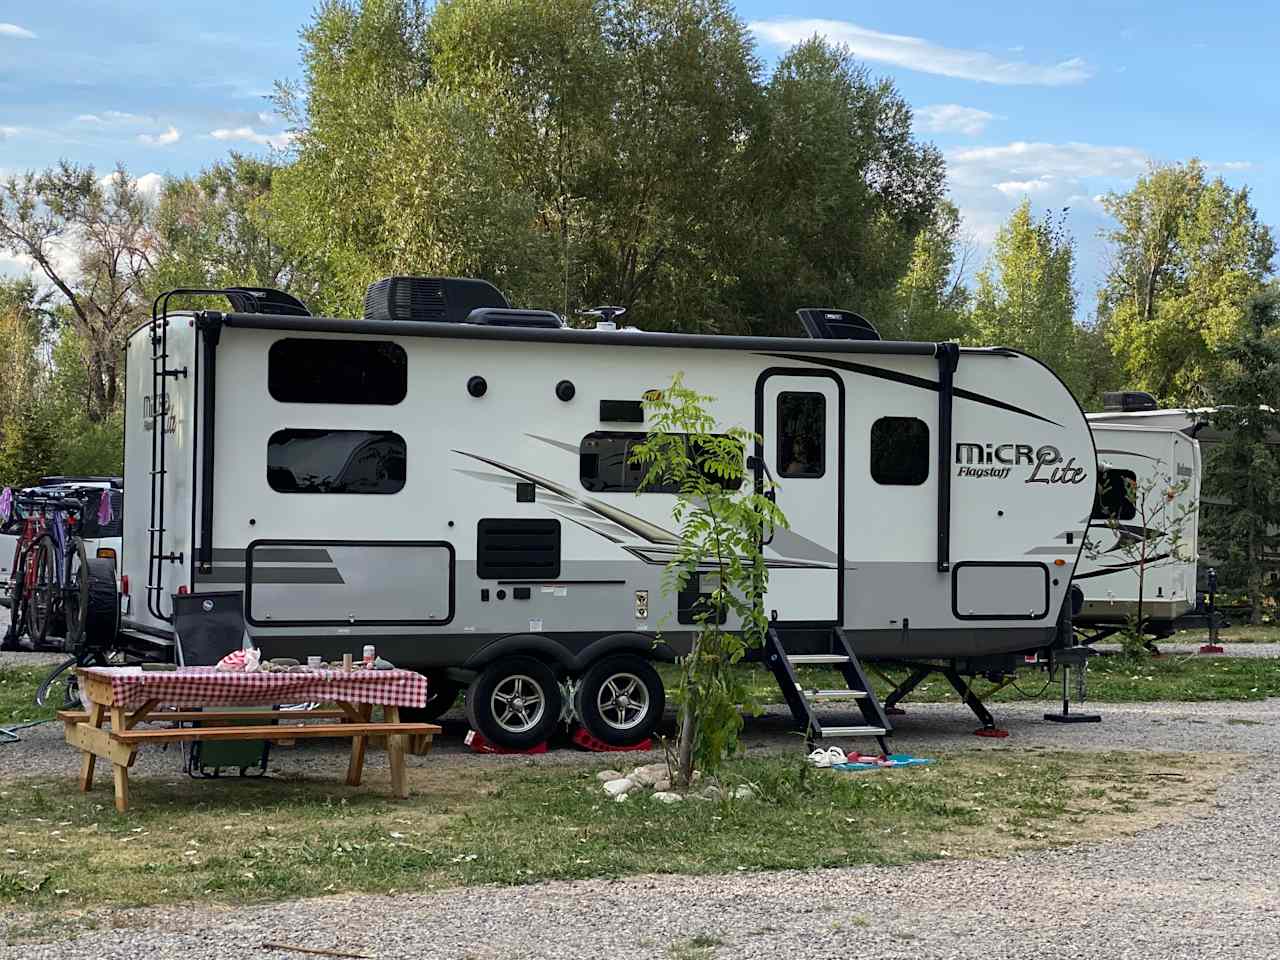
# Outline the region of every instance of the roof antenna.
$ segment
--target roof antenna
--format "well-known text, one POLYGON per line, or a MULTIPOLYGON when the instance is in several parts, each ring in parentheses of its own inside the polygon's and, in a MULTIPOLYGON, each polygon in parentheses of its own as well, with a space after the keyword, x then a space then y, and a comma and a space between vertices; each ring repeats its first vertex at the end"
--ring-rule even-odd
POLYGON ((617 330, 616 318, 622 316, 627 312, 627 308, 623 306, 614 306, 602 305, 590 309, 579 311, 579 316, 587 316, 596 318, 595 328, 599 330, 617 330))

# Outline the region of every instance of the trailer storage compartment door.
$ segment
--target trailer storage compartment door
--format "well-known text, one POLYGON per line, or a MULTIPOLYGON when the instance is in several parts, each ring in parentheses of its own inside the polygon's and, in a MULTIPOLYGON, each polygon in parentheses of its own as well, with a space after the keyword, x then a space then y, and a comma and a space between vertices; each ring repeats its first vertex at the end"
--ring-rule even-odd
POLYGON ((1036 562, 1013 563, 969 561, 956 564, 953 570, 953 612, 957 618, 990 620, 1023 619, 1039 620, 1048 616, 1050 599, 1049 570, 1045 564, 1036 562))
POLYGON ((454 550, 446 542, 263 541, 252 542, 246 552, 245 587, 246 620, 257 626, 322 625, 442 625, 452 620, 454 601, 454 550))

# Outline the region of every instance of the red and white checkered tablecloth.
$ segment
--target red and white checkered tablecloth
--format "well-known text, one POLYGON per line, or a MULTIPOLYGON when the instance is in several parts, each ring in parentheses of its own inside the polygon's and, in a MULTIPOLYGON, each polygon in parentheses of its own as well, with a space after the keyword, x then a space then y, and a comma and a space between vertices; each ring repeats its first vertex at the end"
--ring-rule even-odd
POLYGON ((303 673, 277 673, 222 671, 212 667, 186 667, 171 671, 145 671, 138 667, 86 668, 85 673, 104 679, 111 684, 114 702, 127 709, 154 700, 167 707, 268 706, 284 703, 339 701, 401 707, 422 707, 426 704, 427 680, 423 675, 407 670, 320 670, 303 673))

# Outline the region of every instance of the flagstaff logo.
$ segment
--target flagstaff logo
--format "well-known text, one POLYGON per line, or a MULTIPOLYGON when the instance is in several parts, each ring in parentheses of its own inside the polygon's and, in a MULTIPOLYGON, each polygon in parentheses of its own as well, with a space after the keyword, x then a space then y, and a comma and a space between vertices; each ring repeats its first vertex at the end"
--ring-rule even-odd
POLYGON ((1088 475, 1085 469, 1076 465, 1074 457, 1063 462, 1063 457, 1058 447, 1048 444, 1037 447, 1027 444, 1005 443, 1001 444, 957 443, 954 451, 958 477, 1004 479, 1011 476, 1016 467, 1031 467, 1029 473, 1024 479, 1024 483, 1065 484, 1078 484, 1084 482, 1088 475))

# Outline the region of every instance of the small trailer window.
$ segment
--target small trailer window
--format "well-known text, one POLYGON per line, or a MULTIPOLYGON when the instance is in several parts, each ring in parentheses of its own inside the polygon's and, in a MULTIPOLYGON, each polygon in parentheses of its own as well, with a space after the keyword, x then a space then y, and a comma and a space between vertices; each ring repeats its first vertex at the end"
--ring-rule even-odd
MULTIPOLYGON (((631 460, 632 449, 646 440, 647 434, 643 432, 597 431, 585 436, 580 445, 580 481, 586 490, 594 492, 638 492, 647 469, 631 460)), ((680 487, 674 482, 651 485, 643 489, 643 493, 677 493, 680 487)), ((717 480, 709 474, 706 474, 708 480, 717 480)))
POLYGON ((826 454, 826 405, 824 394, 811 392, 781 392, 777 399, 777 447, 776 460, 780 476, 791 478, 820 478, 825 474, 826 454))
POLYGON ((268 391, 276 401, 295 403, 369 404, 394 405, 404 400, 407 392, 407 356, 403 347, 391 341, 286 338, 274 342, 270 348, 268 360, 268 391))
POLYGON ((928 426, 923 420, 911 417, 881 417, 872 424, 870 439, 870 471, 874 481, 883 485, 921 485, 928 479, 931 459, 928 426))
POLYGON ((316 493, 395 494, 404 487, 406 472, 406 447, 404 439, 394 432, 384 431, 302 429, 283 429, 272 434, 268 443, 267 480, 273 490, 284 493, 316 493))
POLYGON ((1091 518, 1095 520, 1110 521, 1125 521, 1133 519, 1136 514, 1136 505, 1133 498, 1137 480, 1135 471, 1112 468, 1106 468, 1099 471, 1099 477, 1095 495, 1095 502, 1091 518))

